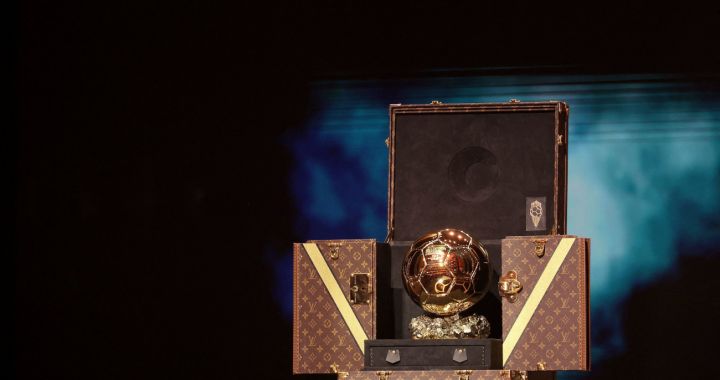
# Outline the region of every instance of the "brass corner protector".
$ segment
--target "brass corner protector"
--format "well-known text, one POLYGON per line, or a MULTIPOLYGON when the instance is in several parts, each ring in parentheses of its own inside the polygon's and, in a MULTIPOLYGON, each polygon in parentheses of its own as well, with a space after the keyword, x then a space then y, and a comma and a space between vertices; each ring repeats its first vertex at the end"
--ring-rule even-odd
POLYGON ((343 380, 348 378, 349 377, 349 373, 344 371, 339 371, 339 366, 336 364, 331 364, 331 366, 330 366, 333 372, 333 373, 337 374, 337 379, 339 380, 343 380))

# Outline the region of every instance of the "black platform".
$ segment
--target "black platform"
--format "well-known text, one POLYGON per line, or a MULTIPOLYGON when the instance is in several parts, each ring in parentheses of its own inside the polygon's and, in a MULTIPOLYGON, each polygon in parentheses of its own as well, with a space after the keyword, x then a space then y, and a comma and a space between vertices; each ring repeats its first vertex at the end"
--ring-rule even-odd
POLYGON ((383 370, 387 369, 410 370, 447 369, 502 369, 502 344, 500 339, 442 339, 424 340, 402 339, 365 340, 365 370, 383 370))

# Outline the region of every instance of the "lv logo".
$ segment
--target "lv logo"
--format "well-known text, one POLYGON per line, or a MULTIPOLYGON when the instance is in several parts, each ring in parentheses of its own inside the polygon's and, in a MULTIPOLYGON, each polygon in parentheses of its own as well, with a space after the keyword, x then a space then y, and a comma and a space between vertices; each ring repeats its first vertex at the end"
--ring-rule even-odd
POLYGON ((338 335, 338 344, 339 346, 343 346, 345 345, 344 340, 345 342, 346 337, 342 335, 338 335))
POLYGON ((537 333, 534 334, 530 332, 530 344, 532 344, 536 343, 537 333))
POLYGON ((562 298, 562 297, 560 298, 561 304, 561 309, 567 309, 569 308, 567 304, 568 304, 569 298, 562 298))
POLYGON ((310 339, 309 345, 308 343, 308 347, 314 347, 316 346, 315 339, 316 341, 316 337, 314 336, 310 336, 309 341, 310 339))
POLYGON ((537 274, 536 266, 532 265, 529 268, 529 273, 532 277, 533 276, 537 274))
POLYGON ((570 333, 568 332, 561 332, 562 340, 563 343, 567 343, 568 341, 568 337, 570 333))
POLYGON ((309 302, 309 312, 314 314, 317 303, 318 302, 309 302))
POLYGON ((567 266, 562 266, 560 269, 560 274, 565 275, 569 274, 568 273, 567 270, 568 270, 567 266))
POLYGON ((311 270, 309 275, 309 279, 314 280, 318 279, 317 278, 317 272, 313 270, 311 270))
POLYGON ((339 276, 339 278, 344 278, 345 276, 345 274, 347 270, 347 268, 338 268, 339 276))

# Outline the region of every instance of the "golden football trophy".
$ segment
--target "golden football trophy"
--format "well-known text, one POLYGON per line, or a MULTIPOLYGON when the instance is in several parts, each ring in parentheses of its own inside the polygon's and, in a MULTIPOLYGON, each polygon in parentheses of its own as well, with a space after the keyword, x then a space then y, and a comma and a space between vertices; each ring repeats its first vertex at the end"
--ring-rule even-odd
POLYGON ((428 313, 438 316, 434 317, 423 315, 412 319, 409 326, 414 339, 475 338, 486 338, 490 331, 490 325, 485 317, 477 314, 461 317, 460 313, 470 308, 484 297, 489 287, 491 271, 488 254, 484 247, 463 231, 452 229, 445 229, 440 231, 426 234, 414 242, 406 254, 402 266, 404 286, 413 301, 428 313))

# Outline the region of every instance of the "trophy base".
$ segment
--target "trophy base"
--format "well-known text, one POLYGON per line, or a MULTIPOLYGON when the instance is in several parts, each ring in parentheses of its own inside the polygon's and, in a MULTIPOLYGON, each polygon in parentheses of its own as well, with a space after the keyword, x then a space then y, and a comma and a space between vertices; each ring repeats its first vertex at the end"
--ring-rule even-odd
POLYGON ((502 369, 502 343, 500 339, 428 339, 424 340, 406 339, 365 340, 364 370, 391 370, 395 371, 412 370, 481 370, 502 369))
POLYGON ((446 317, 431 317, 426 315, 422 315, 411 319, 409 327, 413 339, 451 339, 470 338, 483 339, 488 337, 490 333, 490 325, 485 316, 474 314, 461 318, 458 314, 446 317))

